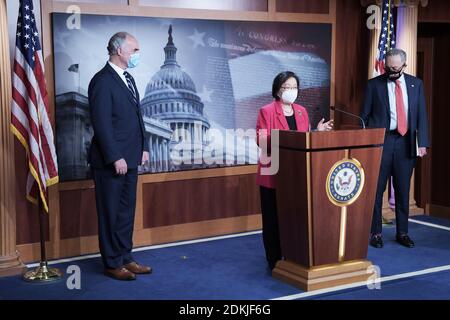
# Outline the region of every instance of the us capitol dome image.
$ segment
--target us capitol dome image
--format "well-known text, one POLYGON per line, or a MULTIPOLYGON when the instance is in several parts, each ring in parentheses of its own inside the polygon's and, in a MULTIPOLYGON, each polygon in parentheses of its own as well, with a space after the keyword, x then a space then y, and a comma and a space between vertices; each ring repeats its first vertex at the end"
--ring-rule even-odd
MULTIPOLYGON (((204 104, 197 92, 195 84, 192 79, 177 62, 176 57, 177 49, 172 38, 172 25, 168 31, 168 42, 164 48, 165 58, 160 70, 152 76, 146 86, 141 103, 141 107, 145 128, 145 133, 149 139, 150 163, 138 168, 140 173, 147 173, 164 172, 223 166, 222 159, 235 159, 230 164, 238 164, 232 147, 227 149, 221 140, 222 136, 216 136, 211 123, 204 114, 204 104), (213 161, 218 158, 219 164, 213 161)), ((93 130, 90 118, 88 97, 80 92, 70 91, 56 95, 56 141, 58 157, 58 164, 61 181, 79 180, 92 178, 88 162, 90 144, 93 134, 93 130)), ((244 144, 238 148, 238 154, 245 154, 244 144)))
POLYGON ((173 41, 172 32, 172 27, 170 25, 168 41, 164 48, 165 60, 159 71, 153 75, 146 87, 144 97, 141 101, 141 110, 143 115, 146 132, 149 136, 150 164, 143 172, 155 172, 170 171, 206 167, 202 157, 202 151, 208 143, 207 138, 210 124, 203 113, 204 105, 197 93, 195 84, 189 75, 182 70, 181 66, 177 63, 176 56, 177 49, 173 41), (185 162, 181 163, 184 158, 185 162))

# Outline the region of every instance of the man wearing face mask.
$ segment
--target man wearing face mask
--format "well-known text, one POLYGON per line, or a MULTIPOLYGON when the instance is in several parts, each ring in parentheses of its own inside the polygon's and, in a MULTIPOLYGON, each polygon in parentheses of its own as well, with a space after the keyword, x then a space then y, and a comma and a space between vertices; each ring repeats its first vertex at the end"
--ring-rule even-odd
POLYGON ((136 263, 131 254, 136 198, 137 176, 137 166, 149 160, 148 144, 145 135, 145 129, 140 109, 140 103, 139 94, 134 79, 126 70, 137 66, 139 59, 139 44, 133 36, 125 32, 118 32, 111 37, 108 44, 109 61, 90 81, 88 92, 91 120, 94 131, 89 154, 89 160, 95 184, 96 205, 97 209, 99 245, 106 275, 119 280, 134 280, 137 274, 151 274, 152 268, 136 263))
POLYGON ((369 80, 363 104, 361 116, 368 127, 377 128, 385 128, 386 130, 373 214, 370 244, 374 247, 383 248, 382 231, 382 198, 388 179, 392 175, 395 194, 396 241, 405 247, 412 248, 415 244, 408 234, 409 201, 410 181, 413 170, 416 163, 417 156, 421 157, 427 154, 426 149, 429 145, 427 118, 423 85, 422 80, 402 72, 406 66, 406 53, 400 49, 391 49, 385 55, 385 74, 369 80))
MULTIPOLYGON (((273 102, 261 108, 258 115, 256 127, 257 137, 257 144, 263 149, 258 164, 258 169, 256 181, 260 188, 261 211, 262 213, 263 240, 269 269, 272 270, 278 260, 282 259, 280 244, 276 202, 276 176, 261 174, 261 167, 270 167, 270 163, 264 165, 261 158, 267 155, 270 156, 271 133, 271 129, 290 130, 305 132, 310 130, 309 120, 307 111, 303 106, 294 103, 297 98, 299 87, 299 79, 297 75, 289 70, 278 74, 273 81, 272 90, 273 102)), ((317 126, 317 131, 328 131, 332 129, 333 125, 333 120, 326 122, 322 118, 317 126)))

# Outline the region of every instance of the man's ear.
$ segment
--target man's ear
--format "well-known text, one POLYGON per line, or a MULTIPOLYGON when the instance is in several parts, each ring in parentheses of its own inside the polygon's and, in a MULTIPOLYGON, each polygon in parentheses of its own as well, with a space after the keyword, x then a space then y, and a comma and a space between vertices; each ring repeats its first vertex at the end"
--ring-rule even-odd
POLYGON ((117 50, 117 54, 118 56, 122 56, 123 55, 123 51, 122 47, 119 47, 117 50))

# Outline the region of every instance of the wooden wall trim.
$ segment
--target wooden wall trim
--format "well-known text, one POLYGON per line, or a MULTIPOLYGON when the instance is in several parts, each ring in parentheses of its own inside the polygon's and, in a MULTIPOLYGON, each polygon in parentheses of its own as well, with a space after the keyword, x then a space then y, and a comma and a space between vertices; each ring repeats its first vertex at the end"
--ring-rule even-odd
MULTIPOLYGON (((271 3, 269 1, 269 8, 268 12, 254 11, 211 10, 207 9, 168 8, 159 7, 127 5, 110 5, 106 6, 101 4, 85 3, 76 3, 76 6, 80 9, 83 14, 97 14, 122 15, 152 17, 186 18, 199 19, 222 20, 266 21, 300 22, 321 23, 332 23, 333 17, 333 13, 327 14, 305 13, 285 13, 272 11, 271 3)), ((53 12, 58 12, 65 13, 67 9, 72 3, 49 0, 42 0, 42 13, 43 19, 47 19, 46 15, 53 12)), ((330 10, 332 7, 336 0, 330 0, 330 10)))
POLYGON ((164 173, 144 175, 139 176, 141 183, 150 183, 170 181, 181 180, 199 179, 216 177, 227 176, 241 175, 248 174, 255 174, 257 171, 257 165, 246 165, 244 166, 240 166, 219 168, 203 169, 198 170, 182 171, 174 173, 164 173))
MULTIPOLYGON (((215 177, 249 174, 255 174, 257 171, 257 165, 244 165, 242 166, 238 166, 218 168, 201 169, 173 172, 147 174, 139 175, 138 180, 138 185, 145 183, 150 183, 181 180, 199 179, 215 177)), ((58 191, 65 191, 83 189, 90 189, 94 188, 94 184, 93 180, 82 180, 78 181, 63 182, 58 184, 58 191)))
MULTIPOLYGON (((261 215, 259 214, 245 216, 220 219, 175 225, 161 227, 141 230, 135 230, 133 240, 134 244, 134 248, 164 243, 181 241, 203 237, 207 237, 258 230, 261 229, 261 215)), ((49 260, 89 254, 99 252, 97 236, 88 236, 61 240, 58 247, 54 246, 51 242, 46 242, 47 256, 49 260)), ((18 245, 17 248, 21 253, 21 257, 25 263, 28 263, 40 260, 40 250, 39 243, 18 245)))
POLYGON ((447 0, 432 0, 424 7, 419 5, 418 8, 419 9, 418 14, 418 21, 421 22, 446 23, 450 23, 450 17, 448 13, 450 9, 450 2, 447 0))
MULTIPOLYGON (((138 182, 135 227, 135 245, 139 246, 230 233, 253 230, 261 228, 260 215, 257 211, 250 215, 216 219, 191 223, 145 229, 143 225, 143 184, 156 183, 172 181, 209 178, 239 175, 255 174, 257 170, 257 165, 245 165, 240 166, 140 175, 138 182)), ((86 3, 75 3, 83 14, 101 14, 155 17, 186 18, 218 20, 236 20, 249 21, 323 23, 332 24, 332 44, 330 100, 334 103, 335 90, 336 26, 336 0, 329 0, 329 14, 297 13, 284 13, 276 12, 276 0, 268 0, 268 12, 165 8, 139 6, 139 0, 129 1, 129 5, 110 5, 86 3)), ((98 251, 97 236, 91 236, 61 240, 61 231, 60 192, 64 191, 94 189, 94 184, 92 180, 84 180, 61 183, 51 187, 49 191, 49 229, 50 235, 47 244, 50 259, 96 252, 98 251)), ((51 13, 56 12, 66 13, 68 7, 74 3, 50 0, 41 0, 42 42, 45 70, 50 106, 50 118, 53 125, 55 112, 53 51, 51 23, 51 13)), ((18 248, 26 262, 39 260, 39 247, 37 243, 19 245, 18 248)))
POLYGON ((432 204, 427 204, 427 211, 429 214, 431 216, 448 219, 450 219, 450 207, 448 207, 432 204))
POLYGON ((270 19, 274 19, 274 17, 276 14, 276 0, 268 0, 268 11, 269 17, 270 19))
POLYGON ((6 16, 7 14, 6 1, 0 0, 0 63, 1 67, 0 72, 0 146, 1 150, 0 157, 0 254, 0 276, 19 274, 23 271, 24 267, 17 254, 16 247, 16 231, 15 178, 14 174, 15 170, 14 151, 14 137, 10 130, 12 93, 11 86, 11 73, 8 29, 6 16))
MULTIPOLYGON (((335 88, 336 70, 336 25, 337 27, 336 21, 337 9, 336 4, 336 0, 330 0, 329 3, 330 9, 329 7, 330 16, 332 20, 331 22, 332 24, 332 54, 331 58, 330 91, 330 104, 331 106, 335 106, 335 96, 336 92, 335 88)), ((332 118, 334 121, 334 117, 332 118)), ((334 112, 333 115, 334 116, 334 112)))

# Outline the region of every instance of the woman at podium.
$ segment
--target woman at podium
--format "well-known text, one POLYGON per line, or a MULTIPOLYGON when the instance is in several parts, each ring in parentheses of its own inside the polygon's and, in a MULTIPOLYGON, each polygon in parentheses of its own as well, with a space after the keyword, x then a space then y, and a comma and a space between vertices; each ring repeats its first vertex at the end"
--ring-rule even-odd
MULTIPOLYGON (((271 270, 275 267, 276 262, 282 258, 280 244, 276 200, 276 175, 268 170, 261 171, 261 167, 267 169, 270 167, 271 141, 271 129, 288 130, 293 130, 302 132, 306 132, 310 130, 310 126, 308 114, 306 110, 303 106, 293 103, 297 100, 299 85, 299 78, 294 72, 288 71, 280 73, 274 78, 272 88, 272 95, 274 99, 271 103, 260 108, 256 124, 257 142, 262 151, 258 162, 257 183, 260 187, 261 211, 262 211, 263 241, 268 265, 271 270)), ((323 118, 317 125, 317 131, 328 131, 332 129, 333 125, 333 119, 325 123, 323 118)))

